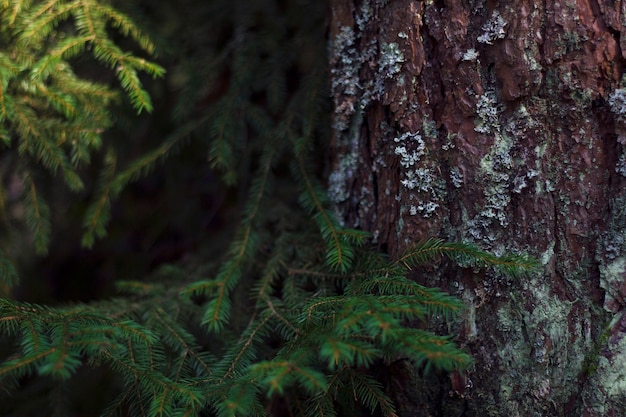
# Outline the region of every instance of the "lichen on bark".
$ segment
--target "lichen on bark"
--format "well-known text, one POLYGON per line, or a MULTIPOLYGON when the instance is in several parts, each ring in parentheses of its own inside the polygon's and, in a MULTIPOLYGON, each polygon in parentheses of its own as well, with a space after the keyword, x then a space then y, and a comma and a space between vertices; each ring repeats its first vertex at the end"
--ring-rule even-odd
MULTIPOLYGON (((625 373, 626 355, 622 336, 626 270, 624 246, 626 239, 625 121, 622 76, 626 54, 626 36, 620 36, 626 24, 626 9, 617 2, 452 1, 446 0, 424 2, 401 0, 390 2, 333 0, 331 38, 353 30, 354 38, 349 55, 357 57, 357 65, 346 69, 358 87, 355 95, 333 92, 336 111, 354 107, 345 124, 349 129, 335 129, 333 173, 345 171, 345 159, 350 160, 350 176, 343 175, 343 198, 334 200, 346 223, 371 231, 392 256, 410 242, 432 236, 473 241, 492 251, 527 251, 542 259, 543 272, 514 282, 490 273, 447 269, 414 277, 422 282, 451 290, 468 302, 468 313, 458 327, 458 339, 474 356, 477 365, 462 377, 473 382, 465 393, 440 398, 443 404, 463 404, 463 416, 610 415, 623 408, 626 392, 617 381, 625 373), (595 343, 608 327, 611 335, 599 350, 595 343), (596 372, 585 372, 594 356, 596 372)), ((331 72, 341 67, 340 59, 331 53, 331 72)))

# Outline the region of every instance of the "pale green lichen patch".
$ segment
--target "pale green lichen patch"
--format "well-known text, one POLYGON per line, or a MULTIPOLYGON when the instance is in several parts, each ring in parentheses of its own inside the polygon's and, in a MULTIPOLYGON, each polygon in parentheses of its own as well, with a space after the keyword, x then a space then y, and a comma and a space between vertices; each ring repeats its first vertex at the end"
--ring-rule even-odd
POLYGON ((424 192, 434 191, 432 185, 435 179, 430 169, 422 167, 413 170, 409 170, 405 172, 405 178, 401 180, 401 184, 410 190, 414 190, 424 192))
POLYGON ((463 185, 464 177, 463 172, 461 171, 459 167, 455 166, 450 169, 450 179, 452 183, 455 188, 459 188, 463 185))
POLYGON ((508 190, 509 174, 506 170, 511 168, 511 161, 509 155, 504 152, 488 155, 481 163, 481 174, 489 181, 488 186, 483 191, 486 201, 483 210, 479 213, 484 218, 497 220, 502 227, 508 226, 509 222, 507 208, 511 200, 510 194, 508 190))
POLYGON ((370 2, 371 1, 364 1, 361 5, 359 12, 355 15, 355 20, 360 31, 363 32, 366 28, 367 25, 371 20, 373 16, 374 10, 370 2))
POLYGON ((478 42, 490 45, 495 41, 499 39, 503 39, 506 36, 505 27, 507 24, 500 14, 498 10, 495 10, 492 14, 491 18, 482 26, 483 33, 477 38, 478 42))
POLYGON ((396 224, 396 232, 398 236, 400 236, 402 235, 402 231, 404 227, 404 221, 401 215, 396 224))
POLYGON ((552 259, 553 259, 555 254, 554 250, 556 242, 552 240, 549 244, 547 249, 543 252, 539 258, 540 261, 543 266, 548 265, 552 259))
POLYGON ((615 312, 623 306, 625 296, 624 292, 626 288, 624 283, 626 279, 626 259, 623 257, 619 257, 606 264, 600 266, 600 287, 605 290, 604 308, 608 311, 615 312))
POLYGON ((364 1, 355 15, 356 28, 344 26, 339 29, 338 33, 329 43, 329 58, 331 70, 331 95, 334 100, 334 111, 333 128, 339 135, 351 126, 351 119, 355 113, 364 111, 372 101, 381 99, 385 92, 385 81, 394 78, 399 85, 406 81, 401 75, 401 70, 405 59, 398 43, 381 41, 374 38, 364 43, 362 34, 367 30, 367 26, 374 20, 377 10, 384 2, 377 1, 374 5, 371 1, 364 1), (375 76, 360 80, 360 71, 363 66, 376 67, 375 76))
POLYGON ((425 153, 426 145, 419 132, 406 132, 395 138, 394 141, 397 145, 394 150, 394 153, 400 157, 400 163, 403 168, 411 168, 415 166, 420 159, 425 153))
POLYGON ((401 72, 402 64, 406 61, 397 43, 392 42, 390 43, 382 43, 380 50, 379 65, 378 69, 380 77, 388 78, 392 78, 401 72))
POLYGON ((532 169, 514 178, 513 183, 513 187, 512 192, 520 194, 528 185, 528 181, 535 177, 539 175, 538 171, 532 169))
MULTIPOLYGON (((609 95, 608 102, 612 112, 616 115, 616 120, 620 126, 617 128, 618 136, 618 140, 622 145, 626 144, 626 135, 624 132, 624 126, 626 123, 626 89, 622 88, 618 88, 609 95)), ((621 175, 626 177, 626 155, 624 154, 624 150, 621 145, 622 152, 614 170, 621 175)))
MULTIPOLYGON (((441 178, 436 174, 431 162, 422 159, 428 154, 426 141, 419 132, 405 132, 394 138, 395 146, 393 152, 400 158, 401 174, 400 182, 403 187, 398 200, 409 204, 401 206, 401 215, 407 213, 412 216, 420 215, 424 218, 428 218, 435 214, 440 206, 440 202, 445 197, 446 189, 445 179, 441 178)), ((433 121, 425 120, 423 130, 429 142, 437 143, 438 131, 433 121)))
MULTIPOLYGON (((518 148, 518 140, 527 136, 529 130, 534 131, 541 123, 533 116, 535 107, 541 107, 542 103, 538 101, 527 104, 518 104, 513 114, 503 118, 504 107, 495 88, 488 88, 478 99, 476 104, 475 131, 492 139, 492 144, 485 155, 481 158, 477 173, 477 179, 481 187, 484 199, 476 202, 476 214, 466 220, 465 238, 485 244, 494 250, 503 228, 507 228, 512 215, 510 205, 513 194, 524 194, 530 192, 541 193, 554 187, 547 183, 543 170, 543 159, 547 151, 548 141, 542 141, 536 147, 534 152, 519 154, 515 153, 518 148), (532 113, 527 105, 532 107, 532 113)), ((454 186, 458 188, 461 183, 458 171, 451 170, 450 176, 454 186)))
POLYGON ((622 88, 618 88, 609 95, 608 102, 612 111, 617 117, 618 121, 622 122, 626 122, 626 89, 622 88))
POLYGON ((513 166, 513 161, 510 152, 513 142, 511 138, 498 132, 494 138, 494 143, 490 149, 489 153, 482 158, 479 169, 479 176, 482 180, 483 184, 484 203, 479 213, 472 219, 467 222, 469 236, 475 240, 482 241, 490 244, 496 241, 497 239, 491 227, 495 221, 502 227, 507 227, 509 223, 508 212, 507 208, 511 200, 509 188, 510 173, 513 166))
POLYGON ((409 208, 409 214, 413 216, 417 215, 419 212, 424 218, 428 218, 432 216, 436 211, 440 204, 430 201, 427 202, 420 202, 416 205, 411 205, 409 208))
POLYGON ((621 154, 618 161, 616 165, 615 171, 621 175, 625 177, 626 177, 626 154, 621 154))
MULTIPOLYGON (((525 42, 524 54, 523 57, 528 66, 531 71, 541 71, 543 68, 539 61, 536 58, 542 55, 539 49, 538 43, 528 39, 525 42)), ((540 84, 542 80, 541 77, 533 77, 533 83, 540 84)))
POLYGON ((537 145, 534 149, 536 155, 538 159, 542 158, 545 154, 548 146, 547 142, 542 143, 544 144, 537 145))
POLYGON ((499 362, 515 372, 501 372, 501 400, 509 411, 529 409, 528 401, 562 404, 568 401, 570 396, 579 389, 573 382, 570 389, 562 385, 567 381, 576 381, 589 347, 593 342, 588 328, 591 318, 589 310, 577 308, 577 301, 562 300, 554 295, 550 282, 546 282, 542 276, 537 275, 524 282, 522 295, 511 293, 509 301, 500 306, 497 312, 497 328, 505 334, 497 349, 499 362), (507 387, 516 387, 515 392, 508 390, 507 387), (550 389, 559 386, 558 390, 550 389))
POLYGON ((336 137, 337 145, 341 152, 336 166, 329 176, 328 195, 330 200, 336 204, 346 201, 350 195, 350 186, 356 174, 357 167, 360 162, 358 158, 361 140, 360 131, 365 110, 372 98, 372 93, 362 86, 360 82, 360 70, 364 63, 375 58, 378 49, 376 43, 363 50, 363 45, 359 44, 361 40, 361 32, 372 17, 373 10, 369 2, 363 5, 357 20, 358 32, 351 27, 341 27, 336 35, 329 43, 329 58, 331 65, 331 93, 334 103, 334 110, 333 127, 336 137))
POLYGON ((462 59, 464 61, 474 61, 478 59, 479 55, 479 54, 474 48, 470 48, 463 54, 462 59))
POLYGON ((602 249, 607 259, 614 259, 621 255, 623 246, 625 242, 624 235, 623 231, 614 230, 607 233, 602 237, 600 242, 603 248, 602 249))
MULTIPOLYGON (((536 305, 532 312, 525 312, 527 322, 531 330, 528 335, 533 339, 533 359, 538 363, 546 363, 550 361, 554 363, 566 363, 570 366, 574 366, 576 361, 582 362, 584 356, 569 358, 568 356, 562 357, 563 353, 567 352, 574 338, 581 334, 581 329, 570 329, 562 324, 569 322, 569 316, 572 310, 572 302, 561 300, 554 296, 549 285, 536 283, 533 289, 536 305)), ((574 325, 579 326, 580 322, 575 320, 574 325)))
POLYGON ((427 192, 433 190, 432 183, 434 179, 430 169, 423 167, 416 167, 421 159, 426 153, 426 144, 421 135, 417 132, 411 133, 407 132, 393 139, 396 144, 394 150, 394 154, 400 157, 400 164, 403 168, 401 183, 406 189, 411 190, 427 192))
POLYGON ((331 94, 335 103, 335 114, 333 127, 336 131, 340 132, 348 129, 351 117, 357 109, 357 96, 359 93, 359 70, 362 63, 355 44, 356 40, 356 35, 353 29, 349 27, 342 27, 340 31, 329 44, 329 59, 332 64, 331 77, 331 94))
MULTIPOLYGON (((626 337, 618 333, 617 337, 611 337, 608 344, 603 346, 600 354, 597 358, 597 363, 587 385, 588 389, 583 392, 583 400, 586 409, 592 410, 594 414, 589 414, 595 416, 621 415, 626 408, 626 337)), ((616 315, 612 321, 610 328, 619 327, 623 326, 624 317, 623 312, 616 315)))
POLYGON ((476 112, 477 116, 476 125, 474 129, 477 132, 485 134, 490 134, 496 131, 500 130, 499 115, 501 109, 496 98, 495 91, 489 90, 479 97, 476 106, 476 112))
POLYGON ((598 240, 598 247, 596 259, 599 263, 600 277, 600 287, 605 290, 604 308, 608 311, 615 312, 622 309, 626 303, 626 258, 625 254, 626 236, 626 198, 622 196, 617 196, 611 200, 610 205, 612 208, 607 230, 602 234, 598 240))
POLYGON ((352 178, 357 167, 357 159, 353 154, 347 153, 344 157, 339 159, 338 167, 329 175, 328 183, 328 196, 331 201, 335 203, 339 203, 348 199, 349 193, 347 186, 348 181, 352 178))

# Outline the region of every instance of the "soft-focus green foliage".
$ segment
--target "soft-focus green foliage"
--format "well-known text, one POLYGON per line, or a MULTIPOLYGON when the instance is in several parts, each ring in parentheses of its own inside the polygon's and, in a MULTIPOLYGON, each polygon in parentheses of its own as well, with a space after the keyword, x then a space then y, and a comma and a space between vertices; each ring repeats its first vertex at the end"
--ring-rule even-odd
MULTIPOLYGON (((103 165, 84 213, 84 246, 104 236, 111 213, 110 201, 130 183, 143 176, 188 141, 204 152, 224 183, 242 190, 241 216, 234 237, 218 263, 199 252, 184 266, 167 266, 137 281, 119 281, 120 298, 55 308, 0 298, 0 331, 10 343, 0 350, 0 413, 15 415, 81 415, 72 406, 72 387, 93 379, 97 369, 109 383, 99 411, 106 416, 260 416, 271 415, 340 416, 369 414, 396 415, 386 389, 375 377, 374 369, 396 360, 411 360, 428 368, 447 370, 466 367, 471 359, 448 338, 417 328, 434 316, 451 321, 462 309, 462 302, 438 290, 419 285, 407 277, 417 265, 434 265, 444 256, 465 266, 493 268, 514 277, 535 264, 525 256, 493 256, 471 245, 430 240, 412 246, 397 259, 389 259, 370 246, 366 232, 344 228, 332 212, 319 175, 321 148, 328 145, 328 115, 324 28, 325 6, 322 2, 257 0, 248 1, 176 2, 178 15, 164 4, 169 23, 163 29, 182 62, 173 65, 180 87, 175 130, 157 146, 120 169, 118 149, 112 145, 101 151, 103 131, 113 123, 108 106, 117 96, 113 88, 79 76, 72 65, 77 56, 91 55, 112 72, 137 111, 152 109, 149 95, 139 84, 138 71, 160 77, 162 68, 120 48, 112 32, 134 40, 134 49, 152 54, 155 48, 129 18, 104 0, 36 1, 0 0, 2 23, 0 32, 1 126, 7 160, 4 170, 19 179, 25 222, 40 253, 49 247, 51 206, 37 188, 42 169, 61 176, 72 191, 82 189, 79 167, 88 166, 97 152, 103 165)), ((0 272, 8 286, 16 283, 16 271, 6 258, 0 258, 0 272)), ((4 208, 9 190, 2 190, 4 208)))
MULTIPOLYGON (((128 17, 106 2, 93 0, 49 1, 3 0, 0 4, 0 139, 2 143, 2 180, 0 184, 0 209, 6 210, 9 200, 21 198, 24 223, 32 235, 35 248, 41 254, 47 253, 50 235, 51 212, 46 196, 47 176, 60 176, 71 191, 78 192, 85 188, 80 172, 103 146, 102 134, 112 123, 109 106, 120 97, 116 88, 90 79, 77 73, 72 62, 78 58, 90 56, 118 79, 119 85, 137 112, 152 111, 151 100, 139 79, 141 71, 158 78, 164 74, 164 68, 135 54, 121 49, 115 42, 115 33, 130 37, 144 53, 153 54, 156 48, 128 17)), ((87 231, 84 244, 90 246, 94 236, 102 236, 107 216, 103 208, 108 204, 109 192, 102 188, 99 198, 87 212, 84 220, 87 231)), ((2 269, 0 279, 11 286, 16 283, 16 277, 12 270, 2 269)), ((114 156, 109 156, 103 173, 104 187, 112 174, 110 168, 114 156)), ((0 254, 3 263, 8 263, 6 248, 0 254)), ((2 217, 7 220, 8 214, 3 211, 2 217)))

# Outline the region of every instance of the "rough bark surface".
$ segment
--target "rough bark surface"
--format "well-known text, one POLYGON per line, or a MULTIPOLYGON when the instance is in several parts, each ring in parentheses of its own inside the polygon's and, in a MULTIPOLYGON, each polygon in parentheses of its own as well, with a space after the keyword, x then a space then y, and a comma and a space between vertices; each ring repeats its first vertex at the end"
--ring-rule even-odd
POLYGON ((394 255, 410 242, 432 236, 474 242, 491 251, 526 251, 541 259, 542 272, 516 281, 489 273, 459 269, 415 276, 426 284, 440 286, 462 297, 468 306, 458 330, 458 342, 474 355, 475 365, 465 373, 451 375, 449 380, 423 379, 407 365, 390 371, 392 382, 405 388, 395 394, 402 416, 621 416, 626 410, 626 165, 626 80, 622 80, 626 51, 626 2, 607 0, 514 0, 506 1, 462 0, 418 1, 404 0, 332 0, 330 61, 335 133, 329 191, 347 225, 370 230, 380 245, 394 255))

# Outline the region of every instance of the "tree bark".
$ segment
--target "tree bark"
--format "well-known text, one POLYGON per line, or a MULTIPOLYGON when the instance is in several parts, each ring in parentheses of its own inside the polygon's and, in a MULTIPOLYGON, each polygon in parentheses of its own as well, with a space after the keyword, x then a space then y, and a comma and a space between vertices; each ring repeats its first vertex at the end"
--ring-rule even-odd
POLYGON ((389 367, 390 383, 403 385, 403 389, 392 388, 401 416, 619 416, 626 410, 626 252, 624 247, 626 226, 626 80, 622 80, 626 47, 626 2, 607 0, 511 0, 507 1, 477 0, 331 0, 330 53, 332 97, 334 101, 332 168, 329 174, 329 193, 347 226, 370 230, 376 242, 393 256, 411 242, 434 236, 456 241, 470 241, 496 253, 526 251, 541 260, 541 272, 514 280, 487 271, 441 268, 414 276, 423 284, 443 287, 467 302, 457 330, 457 339, 476 359, 472 369, 445 377, 425 376, 406 364, 389 367))

